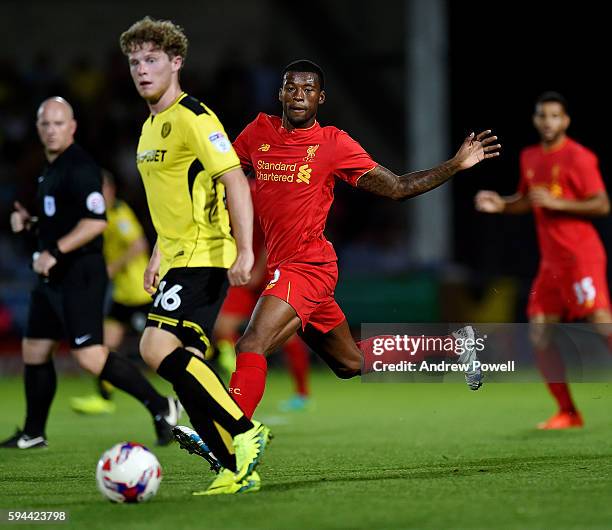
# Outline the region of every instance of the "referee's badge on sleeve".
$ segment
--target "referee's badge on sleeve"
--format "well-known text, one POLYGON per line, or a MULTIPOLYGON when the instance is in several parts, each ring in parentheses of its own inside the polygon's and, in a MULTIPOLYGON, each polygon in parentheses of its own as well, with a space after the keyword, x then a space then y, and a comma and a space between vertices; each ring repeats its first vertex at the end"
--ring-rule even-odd
POLYGON ((100 215, 105 212, 105 202, 102 194, 96 191, 89 194, 86 199, 86 206, 88 210, 95 214, 100 215))
POLYGON ((44 210, 45 214, 49 217, 53 216, 56 212, 56 208, 55 199, 53 196, 44 196, 44 210))
POLYGON ((209 141, 210 141, 218 152, 225 153, 231 150, 231 143, 227 137, 223 132, 215 132, 208 136, 209 141))

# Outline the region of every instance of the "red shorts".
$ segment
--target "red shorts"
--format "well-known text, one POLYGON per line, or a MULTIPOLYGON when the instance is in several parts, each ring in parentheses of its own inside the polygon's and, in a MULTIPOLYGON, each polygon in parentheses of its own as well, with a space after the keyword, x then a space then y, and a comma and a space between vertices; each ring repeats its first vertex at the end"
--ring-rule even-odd
POLYGON ((322 333, 326 333, 336 327, 345 320, 345 316, 334 298, 334 291, 338 277, 337 262, 330 262, 322 264, 291 263, 281 264, 264 290, 262 296, 274 296, 285 301, 294 308, 302 323, 302 330, 308 323, 322 333))
POLYGON ((256 290, 245 287, 230 287, 219 314, 231 315, 240 317, 245 320, 249 319, 257 302, 260 293, 260 289, 256 290))
POLYGON ((598 309, 609 309, 610 303, 605 262, 600 263, 577 264, 569 266, 541 266, 531 288, 527 311, 529 318, 539 314, 550 315, 559 315, 565 322, 584 318, 598 309))

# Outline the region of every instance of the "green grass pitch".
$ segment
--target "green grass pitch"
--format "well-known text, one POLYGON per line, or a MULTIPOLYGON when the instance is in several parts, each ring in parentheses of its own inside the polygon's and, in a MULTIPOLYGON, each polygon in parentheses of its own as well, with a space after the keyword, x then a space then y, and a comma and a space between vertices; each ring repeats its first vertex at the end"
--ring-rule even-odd
MULTIPOLYGON (((151 502, 140 505, 114 505, 102 498, 95 487, 94 470, 99 455, 116 442, 127 439, 152 445, 153 431, 150 418, 131 397, 117 395, 118 412, 104 417, 79 417, 68 408, 69 396, 87 393, 94 387, 89 379, 61 377, 48 428, 49 449, 26 451, 0 450, 0 509, 68 510, 71 520, 64 527, 96 529, 120 528, 139 529, 197 528, 268 529, 413 528, 422 529, 481 528, 560 529, 609 528, 612 524, 612 387, 607 384, 573 385, 586 421, 585 429, 560 432, 538 432, 533 426, 553 412, 553 403, 542 384, 488 384, 476 393, 459 384, 363 384, 358 381, 339 381, 326 372, 315 372, 312 384, 316 407, 311 412, 278 413, 277 402, 290 393, 288 375, 273 371, 258 416, 272 426, 275 437, 261 465, 262 491, 244 496, 191 497, 191 490, 205 488, 212 476, 204 462, 174 447, 153 448, 165 471, 158 495, 151 502)), ((0 435, 8 437, 23 418, 22 379, 6 378, 0 383, 0 435)), ((160 388, 169 389, 161 380, 155 379, 160 388)))

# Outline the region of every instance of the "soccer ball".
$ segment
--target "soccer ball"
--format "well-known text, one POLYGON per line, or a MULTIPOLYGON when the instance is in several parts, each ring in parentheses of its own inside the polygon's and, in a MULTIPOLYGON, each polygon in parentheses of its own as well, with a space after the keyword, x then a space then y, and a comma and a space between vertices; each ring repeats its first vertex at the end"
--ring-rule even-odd
POLYGON ((144 446, 133 442, 120 442, 105 452, 98 461, 96 472, 96 478, 98 489, 109 500, 119 503, 134 503, 146 501, 155 495, 159 487, 162 477, 162 469, 155 455, 144 446))

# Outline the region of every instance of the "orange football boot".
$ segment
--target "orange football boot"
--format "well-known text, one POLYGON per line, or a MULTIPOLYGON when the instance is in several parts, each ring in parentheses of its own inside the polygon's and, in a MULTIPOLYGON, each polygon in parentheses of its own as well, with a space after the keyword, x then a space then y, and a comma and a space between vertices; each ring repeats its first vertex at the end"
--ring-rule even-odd
POLYGON ((584 423, 582 417, 579 412, 572 413, 568 412, 559 412, 544 422, 538 423, 538 429, 547 430, 555 430, 566 429, 576 427, 583 427, 584 423))

